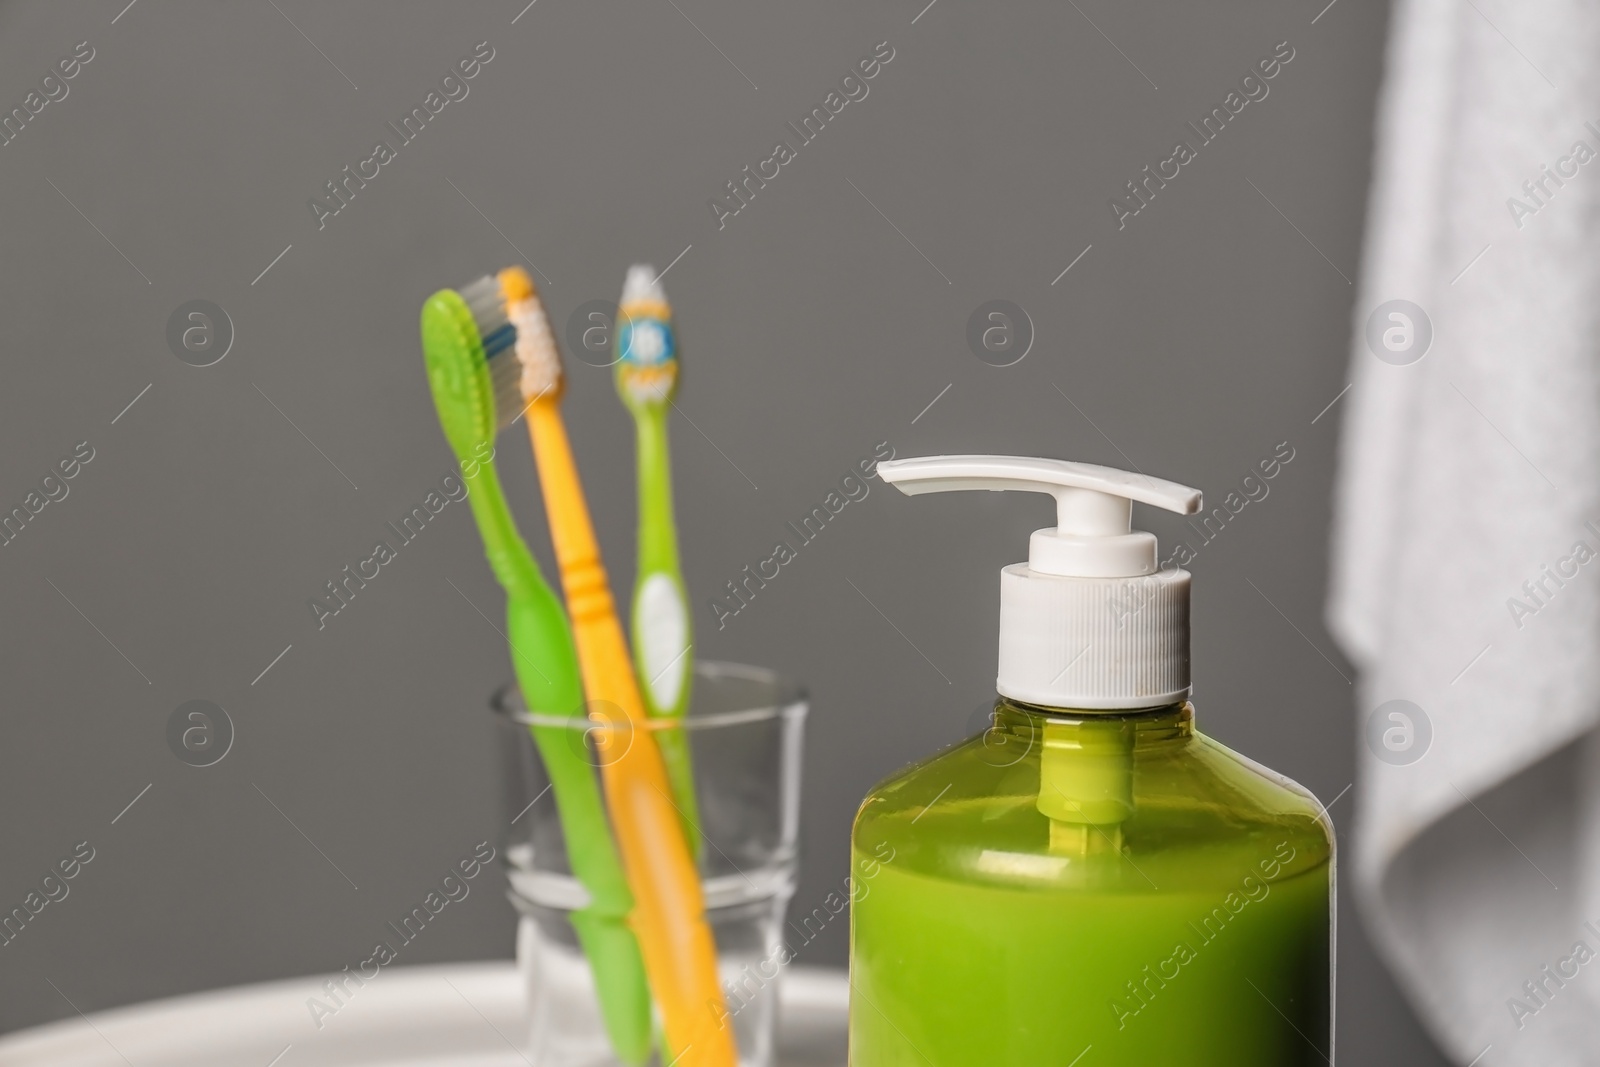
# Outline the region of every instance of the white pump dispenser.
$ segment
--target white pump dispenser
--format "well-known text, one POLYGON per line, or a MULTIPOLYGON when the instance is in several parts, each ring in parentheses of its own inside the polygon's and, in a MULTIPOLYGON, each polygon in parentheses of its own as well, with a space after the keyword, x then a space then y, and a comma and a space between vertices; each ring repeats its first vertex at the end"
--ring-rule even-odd
POLYGON ((1168 705, 1189 696, 1189 573, 1178 569, 1158 570, 1156 538, 1148 532, 1131 530, 1131 503, 1136 500, 1187 516, 1201 509, 1201 492, 1177 483, 1096 465, 1040 458, 966 455, 913 458, 880 462, 876 473, 909 495, 958 490, 1025 491, 1051 494, 1057 502, 1057 526, 1032 533, 1028 562, 1002 568, 998 693, 1030 704, 1082 710, 1123 710, 1168 705))

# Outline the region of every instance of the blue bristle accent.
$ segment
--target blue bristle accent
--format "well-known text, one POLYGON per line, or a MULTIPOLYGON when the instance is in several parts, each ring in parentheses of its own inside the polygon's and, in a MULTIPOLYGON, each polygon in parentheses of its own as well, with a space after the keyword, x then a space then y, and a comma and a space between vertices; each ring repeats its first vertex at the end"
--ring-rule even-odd
POLYGON ((495 276, 485 276, 461 288, 460 293, 472 311, 492 380, 498 426, 503 429, 522 412, 523 406, 520 389, 521 365, 516 353, 517 330, 506 316, 501 289, 495 276))
POLYGON ((508 323, 482 339, 486 358, 491 360, 505 350, 514 346, 516 339, 516 330, 514 326, 508 323))

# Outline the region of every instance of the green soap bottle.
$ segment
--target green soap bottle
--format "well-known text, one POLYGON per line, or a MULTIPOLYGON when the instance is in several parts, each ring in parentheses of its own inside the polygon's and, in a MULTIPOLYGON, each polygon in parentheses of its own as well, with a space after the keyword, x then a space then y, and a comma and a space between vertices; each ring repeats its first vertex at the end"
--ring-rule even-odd
POLYGON ((891 777, 867 795, 853 827, 850 1041, 851 1067, 1282 1067, 1332 1063, 1334 837, 1322 807, 1309 792, 1196 732, 1189 696, 1189 574, 1157 567, 1154 536, 1130 529, 1132 500, 1191 515, 1201 507, 1198 491, 1161 480, 1092 465, 1020 457, 946 456, 884 462, 877 472, 907 493, 973 489, 1045 491, 1057 497, 1058 527, 1034 533, 1028 562, 1003 569, 998 701, 988 731, 891 777))

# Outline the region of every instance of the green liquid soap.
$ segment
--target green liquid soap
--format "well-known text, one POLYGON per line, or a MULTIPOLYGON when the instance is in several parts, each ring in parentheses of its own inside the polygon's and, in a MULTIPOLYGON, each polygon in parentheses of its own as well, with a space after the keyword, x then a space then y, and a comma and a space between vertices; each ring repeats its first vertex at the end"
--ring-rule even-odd
POLYGON ((1333 836, 1321 807, 1309 793, 1196 732, 1188 702, 1140 712, 1075 712, 999 699, 991 729, 885 781, 862 804, 853 830, 850 1063, 855 1067, 1285 1067, 1332 1063, 1333 836))
POLYGON ((1136 472, 1038 457, 959 455, 884 461, 876 473, 908 494, 976 490, 1045 493, 1055 498, 1057 525, 1031 533, 1028 560, 1001 569, 996 711, 991 729, 891 778, 868 794, 853 825, 849 1056, 852 1067, 1294 1067, 1332 1063, 1334 838, 1324 810, 1308 792, 1196 732, 1190 696, 1190 574, 1160 561, 1155 536, 1131 528, 1133 502, 1193 515, 1204 505, 1199 490, 1136 472))

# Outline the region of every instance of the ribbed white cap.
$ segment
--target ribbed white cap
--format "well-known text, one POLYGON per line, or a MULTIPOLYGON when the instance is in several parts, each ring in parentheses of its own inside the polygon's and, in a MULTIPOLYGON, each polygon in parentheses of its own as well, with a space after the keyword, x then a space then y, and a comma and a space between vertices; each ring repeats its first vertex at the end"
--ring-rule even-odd
POLYGON ((1118 710, 1160 706, 1185 699, 1191 692, 1189 662, 1189 574, 1179 569, 1141 576, 1114 578, 1064 577, 1036 572, 1024 563, 1002 569, 997 691, 1004 696, 1027 703, 1059 708, 1118 710))
POLYGON ((1002 569, 997 689, 1001 695, 1031 704, 1080 710, 1123 710, 1162 706, 1189 696, 1189 574, 1181 570, 1157 570, 1157 541, 1150 533, 1130 530, 1131 502, 1140 501, 1183 514, 1195 514, 1202 502, 1197 490, 1164 480, 1095 465, 1026 457, 946 456, 886 461, 876 471, 907 494, 974 489, 1043 492, 1056 497, 1058 525, 1032 534, 1029 561, 1002 569))

